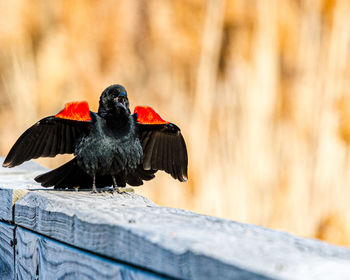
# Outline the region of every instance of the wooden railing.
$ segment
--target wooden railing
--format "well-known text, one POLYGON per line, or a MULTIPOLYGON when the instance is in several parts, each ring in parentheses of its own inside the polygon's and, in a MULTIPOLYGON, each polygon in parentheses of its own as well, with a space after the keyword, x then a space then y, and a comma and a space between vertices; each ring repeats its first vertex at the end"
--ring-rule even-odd
POLYGON ((260 227, 198 214, 184 210, 157 206, 147 199, 134 193, 116 194, 105 192, 93 195, 87 192, 43 190, 31 178, 46 170, 36 164, 29 162, 17 168, 11 169, 0 168, 0 279, 243 279, 350 279, 350 249, 333 246, 316 240, 299 238, 289 234, 260 227))

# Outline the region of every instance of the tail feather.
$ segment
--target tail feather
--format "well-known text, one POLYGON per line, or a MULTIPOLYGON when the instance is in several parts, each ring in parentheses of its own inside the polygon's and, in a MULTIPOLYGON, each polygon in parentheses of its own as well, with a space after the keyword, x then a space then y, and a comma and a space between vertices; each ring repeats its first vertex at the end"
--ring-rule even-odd
POLYGON ((132 186, 138 186, 142 185, 144 180, 145 180, 147 181, 152 179, 156 176, 153 174, 157 172, 157 170, 144 170, 141 165, 134 171, 134 172, 127 175, 126 180, 127 184, 128 184, 132 186))
POLYGON ((53 186, 56 188, 71 188, 79 186, 81 188, 92 188, 92 177, 83 171, 77 164, 75 158, 63 165, 53 170, 46 173, 40 175, 35 178, 35 181, 39 182, 44 187, 48 187, 53 186))
MULTIPOLYGON (((55 169, 46 173, 39 175, 34 179, 44 187, 49 187, 54 186, 55 189, 80 187, 81 189, 92 188, 92 184, 93 180, 92 177, 82 170, 77 164, 76 158, 55 169)), ((127 175, 126 180, 127 183, 132 186, 137 186, 142 185, 144 180, 148 181, 155 177, 154 173, 158 170, 145 170, 140 166, 132 173, 127 175)), ((113 185, 112 177, 106 175, 102 176, 96 176, 96 187, 100 188, 113 185)))

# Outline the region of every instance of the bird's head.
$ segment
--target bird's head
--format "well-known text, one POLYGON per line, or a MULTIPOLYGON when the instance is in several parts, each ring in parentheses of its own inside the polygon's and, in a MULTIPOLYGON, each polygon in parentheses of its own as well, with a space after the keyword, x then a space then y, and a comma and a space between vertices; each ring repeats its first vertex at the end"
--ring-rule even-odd
POLYGON ((104 90, 101 95, 99 103, 99 107, 98 114, 104 117, 108 117, 129 116, 130 114, 129 103, 126 90, 123 86, 119 85, 111 85, 104 90))

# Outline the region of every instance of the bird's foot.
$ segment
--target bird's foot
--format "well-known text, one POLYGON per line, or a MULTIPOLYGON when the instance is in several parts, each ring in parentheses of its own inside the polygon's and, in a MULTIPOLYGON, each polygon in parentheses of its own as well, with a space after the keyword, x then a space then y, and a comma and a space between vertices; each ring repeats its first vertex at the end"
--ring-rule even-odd
POLYGON ((114 187, 113 191, 115 194, 115 192, 119 194, 122 194, 124 192, 120 190, 119 187, 114 187))
POLYGON ((92 188, 91 194, 95 194, 98 193, 97 189, 95 185, 93 185, 92 188))
POLYGON ((97 193, 96 182, 96 176, 94 173, 92 184, 92 189, 91 194, 96 194, 97 193))
POLYGON ((122 187, 122 191, 120 188, 117 188, 116 192, 120 194, 132 195, 130 194, 133 193, 134 191, 132 188, 126 187, 122 187))
POLYGON ((123 187, 123 190, 120 189, 120 187, 114 187, 112 191, 112 193, 125 194, 130 195, 128 191, 128 188, 123 187))

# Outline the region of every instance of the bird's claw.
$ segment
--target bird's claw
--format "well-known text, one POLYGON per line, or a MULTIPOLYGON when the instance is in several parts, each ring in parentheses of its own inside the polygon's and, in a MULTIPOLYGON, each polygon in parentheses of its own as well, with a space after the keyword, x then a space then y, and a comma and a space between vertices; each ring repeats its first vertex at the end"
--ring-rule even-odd
POLYGON ((126 190, 120 191, 120 189, 118 193, 121 194, 122 194, 125 195, 123 194, 128 195, 132 195, 126 190))
POLYGON ((98 189, 94 186, 92 188, 91 194, 96 194, 100 192, 96 190, 98 189))
POLYGON ((120 187, 114 187, 113 189, 113 193, 124 194, 127 192, 123 191, 122 191, 118 188, 120 187))

